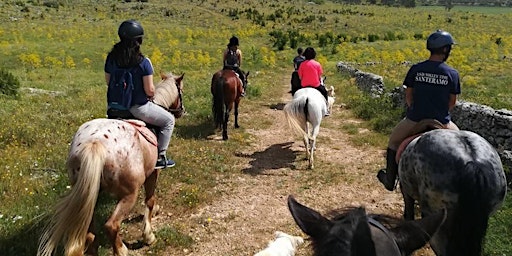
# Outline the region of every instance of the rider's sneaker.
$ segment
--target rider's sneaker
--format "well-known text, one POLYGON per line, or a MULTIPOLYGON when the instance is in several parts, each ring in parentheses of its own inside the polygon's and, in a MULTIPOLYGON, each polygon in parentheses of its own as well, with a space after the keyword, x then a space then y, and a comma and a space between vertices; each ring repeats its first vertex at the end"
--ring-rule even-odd
POLYGON ((161 169, 170 167, 174 167, 175 166, 175 162, 171 159, 167 159, 164 155, 163 157, 159 157, 159 158, 156 163, 155 169, 161 169))

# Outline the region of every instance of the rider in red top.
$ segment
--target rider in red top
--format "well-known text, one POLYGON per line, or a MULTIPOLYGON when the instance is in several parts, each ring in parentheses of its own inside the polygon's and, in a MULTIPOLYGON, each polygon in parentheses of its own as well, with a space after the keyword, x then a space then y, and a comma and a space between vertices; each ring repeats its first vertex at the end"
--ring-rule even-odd
POLYGON ((325 98, 327 105, 328 93, 325 87, 321 82, 321 78, 323 71, 321 64, 315 60, 316 53, 313 47, 307 47, 304 52, 304 56, 306 60, 301 63, 298 70, 298 74, 301 81, 301 87, 303 88, 308 87, 312 87, 320 91, 325 98))

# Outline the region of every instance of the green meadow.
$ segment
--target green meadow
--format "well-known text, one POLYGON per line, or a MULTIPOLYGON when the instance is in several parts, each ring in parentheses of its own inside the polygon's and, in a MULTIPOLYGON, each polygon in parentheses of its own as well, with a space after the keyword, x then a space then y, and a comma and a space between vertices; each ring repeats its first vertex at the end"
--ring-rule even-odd
MULTIPOLYGON (((511 8, 455 7, 449 12, 440 7, 419 7, 411 9, 364 5, 345 5, 328 1, 316 5, 300 0, 225 1, 211 0, 176 1, 172 0, 150 0, 146 2, 126 2, 111 0, 3 0, 0 5, 0 69, 12 74, 19 82, 18 95, 0 95, 0 240, 0 255, 35 255, 41 222, 53 203, 69 189, 65 163, 69 142, 80 125, 91 119, 105 117, 106 95, 103 67, 106 55, 117 40, 117 27, 124 20, 134 18, 141 22, 146 32, 142 50, 152 61, 156 72, 185 73, 184 99, 187 115, 178 120, 169 151, 178 164, 176 170, 160 177, 157 191, 178 191, 162 203, 172 209, 174 215, 181 216, 212 200, 217 195, 210 190, 221 179, 239 171, 234 168, 238 159, 232 154, 236 149, 250 145, 253 139, 243 129, 230 135, 230 140, 221 144, 207 141, 206 137, 215 133, 211 113, 210 79, 212 74, 222 67, 221 54, 232 34, 239 37, 244 56, 244 69, 251 72, 248 96, 243 102, 244 111, 249 112, 281 97, 279 87, 289 76, 296 47, 314 46, 331 85, 335 86, 340 102, 345 102, 355 116, 365 121, 358 125, 374 130, 372 136, 353 134, 352 143, 370 145, 384 148, 388 132, 400 117, 400 110, 390 109, 383 100, 368 98, 355 88, 353 79, 337 72, 336 65, 340 60, 361 70, 383 76, 387 90, 400 86, 409 66, 403 63, 415 63, 429 57, 425 47, 426 37, 438 28, 451 32, 457 42, 448 63, 459 70, 462 78, 462 92, 460 99, 490 106, 496 109, 512 109, 512 35, 508 24, 512 24, 511 8)), ((508 195, 503 206, 491 220, 484 255, 512 255, 512 196, 508 195)), ((155 256, 169 246, 187 248, 192 242, 180 226, 157 231, 172 239, 164 240, 154 248, 155 256)), ((268 126, 272 120, 254 119, 247 123, 245 129, 257 129, 268 126)), ((104 199, 99 215, 108 216, 111 201, 104 199)), ((350 133, 351 127, 340 127, 350 133)), ((107 255, 108 248, 101 255, 107 255)))

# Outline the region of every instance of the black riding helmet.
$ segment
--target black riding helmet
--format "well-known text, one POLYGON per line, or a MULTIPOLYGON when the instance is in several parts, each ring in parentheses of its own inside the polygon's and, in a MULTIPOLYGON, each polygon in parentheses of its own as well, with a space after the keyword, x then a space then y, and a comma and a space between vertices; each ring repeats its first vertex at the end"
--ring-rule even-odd
POLYGON ((445 46, 456 44, 451 34, 445 31, 441 30, 437 30, 428 37, 427 42, 427 47, 426 47, 428 50, 437 49, 441 48, 445 46))
POLYGON ((234 36, 230 38, 228 46, 238 46, 239 44, 239 39, 235 36, 234 36))
POLYGON ((121 40, 126 39, 135 39, 140 38, 144 36, 144 31, 140 23, 134 20, 125 20, 120 26, 118 30, 118 34, 121 40))

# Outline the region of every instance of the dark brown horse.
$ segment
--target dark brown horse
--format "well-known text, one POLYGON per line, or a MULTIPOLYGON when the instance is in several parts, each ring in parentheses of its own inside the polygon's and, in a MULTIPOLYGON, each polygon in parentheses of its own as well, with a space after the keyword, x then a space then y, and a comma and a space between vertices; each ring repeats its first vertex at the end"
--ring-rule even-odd
POLYGON ((222 136, 223 140, 228 140, 227 129, 227 125, 230 112, 234 109, 234 114, 235 120, 234 127, 239 129, 238 118, 238 111, 241 95, 243 91, 243 87, 247 84, 247 78, 250 72, 244 73, 243 81, 234 70, 220 70, 213 75, 211 83, 211 92, 213 96, 212 111, 216 127, 217 128, 222 128, 222 136))

